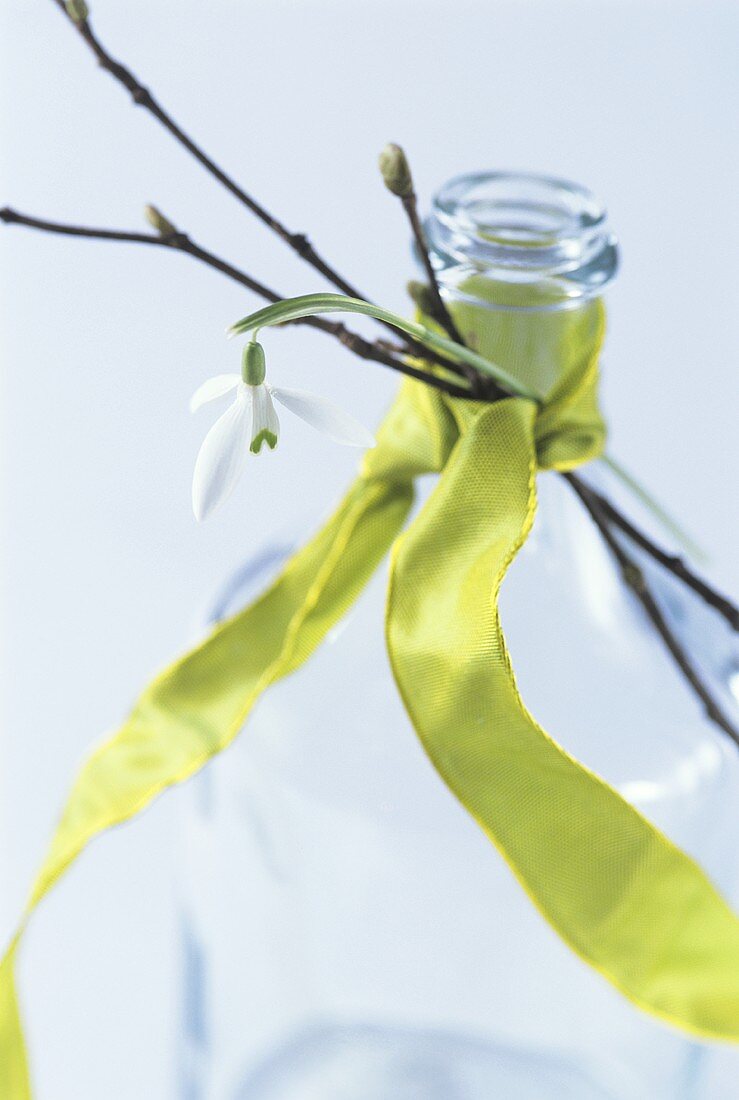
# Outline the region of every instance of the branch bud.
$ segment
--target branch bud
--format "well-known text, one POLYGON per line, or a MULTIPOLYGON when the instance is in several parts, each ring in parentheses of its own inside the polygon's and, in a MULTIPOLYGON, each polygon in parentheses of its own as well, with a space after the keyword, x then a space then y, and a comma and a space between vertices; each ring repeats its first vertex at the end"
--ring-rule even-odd
POLYGON ((89 9, 85 0, 65 0, 65 10, 70 19, 78 25, 86 23, 89 17, 89 9))
POLYGON ((379 166, 386 187, 395 195, 402 198, 410 197, 413 193, 413 182, 409 164, 402 148, 398 144, 390 143, 381 152, 379 158, 379 166))
POLYGON ((147 205, 144 209, 146 219, 149 223, 161 236, 166 237, 176 235, 177 231, 176 227, 153 205, 147 205))

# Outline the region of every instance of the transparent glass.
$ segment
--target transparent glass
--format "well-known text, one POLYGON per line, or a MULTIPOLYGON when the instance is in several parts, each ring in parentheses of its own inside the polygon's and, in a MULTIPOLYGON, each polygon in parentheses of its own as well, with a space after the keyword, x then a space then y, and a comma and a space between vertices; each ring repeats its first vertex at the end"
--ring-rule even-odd
MULTIPOLYGON (((532 907, 502 860, 433 771, 399 701, 383 645, 385 570, 379 571, 355 606, 304 668, 267 692, 248 721, 248 731, 190 785, 182 846, 183 1008, 179 1095, 188 1100, 598 1100, 699 1100, 711 1051, 641 1013, 566 948, 532 907)), ((539 477, 540 508, 534 530, 506 579, 500 609, 520 687, 530 709, 558 741, 602 774, 702 863, 725 893, 736 898, 736 860, 731 840, 739 825, 739 753, 704 717, 616 573, 607 551, 562 478, 547 473, 539 477)), ((521 350, 531 310, 552 313, 552 357, 564 312, 586 308, 615 272, 616 252, 601 209, 584 190, 557 181, 496 175, 459 179, 441 190, 427 229, 449 304, 499 312, 511 363, 521 350)), ((739 661, 733 637, 716 616, 677 583, 645 562, 664 609, 729 707, 739 678, 739 661)), ((229 581, 213 607, 213 620, 232 614, 259 592, 301 539, 266 548, 229 581)), ((587 475, 620 496, 607 471, 593 467, 587 475)))

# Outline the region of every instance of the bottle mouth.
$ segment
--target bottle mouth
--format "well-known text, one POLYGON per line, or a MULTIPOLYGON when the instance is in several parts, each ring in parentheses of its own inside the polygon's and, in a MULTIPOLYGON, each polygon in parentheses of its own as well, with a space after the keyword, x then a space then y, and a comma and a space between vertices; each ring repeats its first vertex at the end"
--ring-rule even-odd
POLYGON ((559 282, 564 302, 593 297, 614 277, 618 261, 615 238, 609 230, 605 207, 588 189, 569 181, 536 174, 505 172, 480 172, 456 177, 444 185, 436 195, 426 229, 431 247, 438 257, 441 281, 458 281, 459 271, 483 273, 504 281, 530 283, 543 280, 559 282))

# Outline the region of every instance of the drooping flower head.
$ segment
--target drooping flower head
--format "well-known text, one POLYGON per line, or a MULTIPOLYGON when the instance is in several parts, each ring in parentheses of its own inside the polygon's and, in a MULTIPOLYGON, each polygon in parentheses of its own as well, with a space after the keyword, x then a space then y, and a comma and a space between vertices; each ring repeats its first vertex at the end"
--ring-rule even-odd
POLYGON ((193 413, 204 404, 234 391, 234 400, 206 435, 197 457, 192 490, 193 510, 198 521, 204 520, 230 495, 250 456, 260 454, 264 448, 273 451, 279 442, 280 424, 274 405, 275 400, 292 413, 339 444, 364 448, 374 446, 374 439, 370 432, 350 415, 325 398, 304 391, 273 387, 267 382, 264 349, 255 339, 244 347, 241 374, 223 374, 210 378, 200 386, 191 399, 190 408, 193 413))

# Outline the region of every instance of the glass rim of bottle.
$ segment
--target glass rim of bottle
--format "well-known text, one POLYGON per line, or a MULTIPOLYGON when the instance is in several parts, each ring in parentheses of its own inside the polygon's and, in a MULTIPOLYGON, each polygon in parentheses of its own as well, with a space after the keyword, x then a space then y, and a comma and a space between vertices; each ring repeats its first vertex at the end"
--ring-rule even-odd
POLYGON ((426 230, 442 286, 453 291, 470 274, 483 274, 505 283, 543 283, 556 295, 547 294, 550 308, 572 307, 601 294, 614 277, 618 266, 617 240, 610 229, 605 205, 586 187, 565 179, 531 172, 504 171, 482 171, 455 176, 436 192, 426 230))

